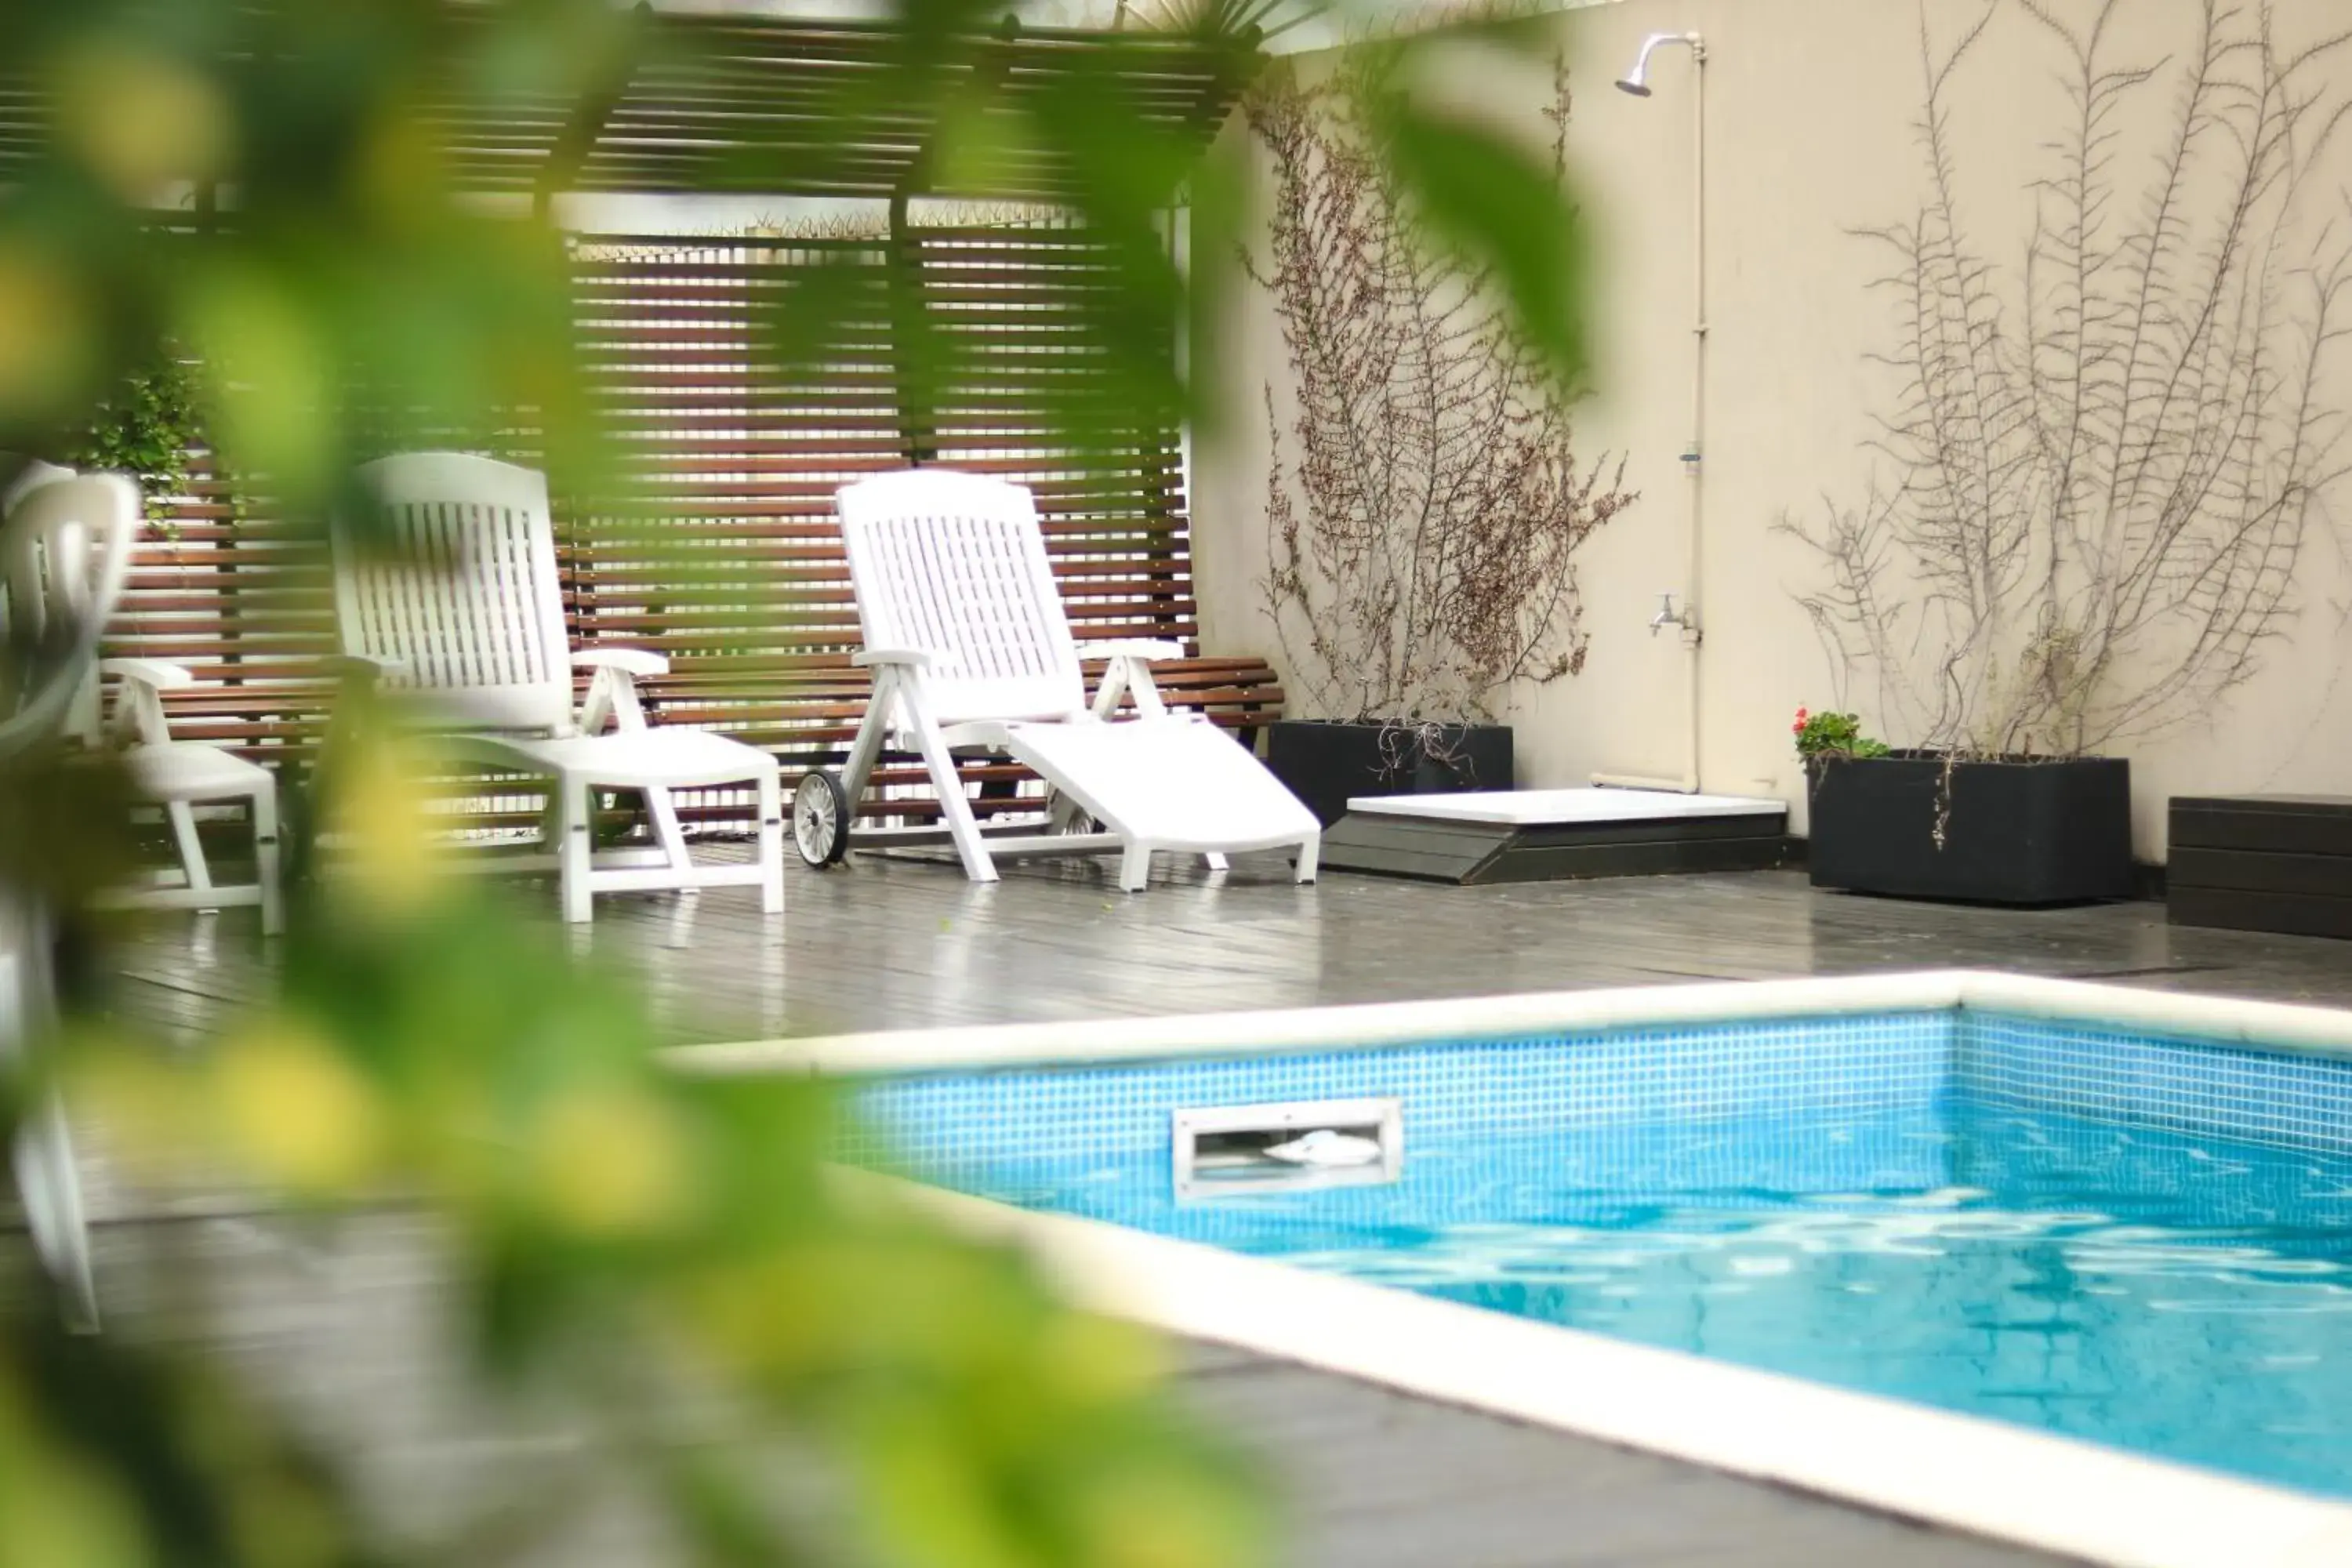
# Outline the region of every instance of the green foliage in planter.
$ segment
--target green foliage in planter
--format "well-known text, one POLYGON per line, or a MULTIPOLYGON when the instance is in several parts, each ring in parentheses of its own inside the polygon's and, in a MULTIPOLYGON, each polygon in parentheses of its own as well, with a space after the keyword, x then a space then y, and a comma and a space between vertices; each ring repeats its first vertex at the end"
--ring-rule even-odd
POLYGON ((1800 707, 1792 729, 1798 753, 1809 763, 1819 757, 1834 755, 1867 758, 1885 756, 1889 749, 1885 742, 1861 734, 1858 714, 1829 711, 1814 714, 1800 707))
POLYGON ((126 372, 111 394, 99 402, 84 437, 65 450, 62 460, 78 468, 121 472, 135 477, 142 489, 148 519, 168 535, 175 531, 171 513, 173 500, 184 495, 190 481, 189 450, 203 439, 193 367, 177 353, 168 351, 147 363, 126 372))

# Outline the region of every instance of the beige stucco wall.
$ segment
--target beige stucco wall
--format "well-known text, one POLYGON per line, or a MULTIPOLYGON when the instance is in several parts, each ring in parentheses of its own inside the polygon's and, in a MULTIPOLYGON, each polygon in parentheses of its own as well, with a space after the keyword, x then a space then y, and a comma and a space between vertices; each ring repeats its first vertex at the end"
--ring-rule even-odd
MULTIPOLYGON (((1594 771, 1672 776, 1685 768, 1685 651, 1672 635, 1646 631, 1661 590, 1683 591, 1690 489, 1677 460, 1689 426, 1691 66, 1678 50, 1659 55, 1648 101, 1608 90, 1648 31, 1699 29, 1708 39, 1709 317, 1705 552, 1697 598, 1706 634, 1700 658, 1701 780, 1708 790, 1776 795, 1804 809, 1788 726, 1798 705, 1828 706, 1836 694, 1831 662, 1795 600, 1822 568, 1772 525, 1785 511, 1860 498, 1871 472, 1869 413, 1890 391, 1869 354, 1893 346, 1892 300, 1869 289, 1885 260, 1851 231, 1908 217, 1920 199, 1921 7, 1908 0, 1631 0, 1553 19, 1570 50, 1577 98, 1570 142, 1580 189, 1602 248, 1601 279, 1593 301, 1601 389, 1580 421, 1583 451, 1622 450, 1643 500, 1587 547, 1582 575, 1591 655, 1581 676, 1513 694, 1522 785, 1580 784, 1594 771)), ((2352 793, 2352 637, 2344 627, 2352 588, 2344 546, 2325 535, 2307 543, 2297 573, 2304 608, 2257 678, 2196 727, 2132 746, 2138 852, 2161 859, 2164 803, 2170 794, 2271 790, 2352 793)), ((1196 565, 1208 647, 1276 655, 1263 610, 1266 454, 1264 387, 1288 383, 1278 332, 1262 292, 1233 287, 1199 361, 1230 417, 1195 445, 1196 565)), ((2042 141, 2067 113, 2057 52, 2012 0, 2003 0, 1954 98, 1964 205, 1996 259, 2021 255, 2042 141)), ((2194 41, 2196 0, 2122 0, 2116 24, 2150 60, 2194 41)), ((1470 67, 1463 77, 1495 111, 1540 131, 1543 79, 1470 67)), ((2342 26, 2343 0, 2276 0, 2276 33, 2286 45, 2342 26)), ((2352 189, 2352 135, 2335 144, 2311 221, 2347 221, 2338 191, 2352 189)), ((1931 27, 1945 38, 1979 9, 1968 0, 1926 0, 1931 27)), ((2343 355, 2327 398, 2352 408, 2352 354, 2343 355)), ((2335 509, 2352 523, 2352 485, 2341 485, 2335 509)))

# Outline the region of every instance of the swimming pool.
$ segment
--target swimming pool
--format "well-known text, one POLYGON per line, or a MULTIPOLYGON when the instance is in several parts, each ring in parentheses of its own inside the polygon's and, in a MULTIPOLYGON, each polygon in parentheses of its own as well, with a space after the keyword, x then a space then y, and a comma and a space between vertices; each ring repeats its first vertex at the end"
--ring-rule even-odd
MULTIPOLYGON (((1998 1431, 2026 1428, 2168 1462, 2082 1472, 2116 1495, 2048 1500, 2056 1526, 2006 1527, 1973 1503, 1948 1508, 1843 1485, 1825 1469, 1868 1468, 1859 1452, 1790 1478, 1764 1456, 1693 1452, 1731 1465, 2117 1562, 2348 1561, 2346 1533, 2299 1558, 2289 1541, 2345 1524, 2340 1504, 2281 1514, 2275 1550, 2224 1523, 2202 1556, 2179 1539, 2129 1550, 2063 1514, 2164 1512, 2164 1500, 2196 1490, 2189 1466, 2335 1497, 2352 1496, 2352 1016, 1995 976, 1885 976, 1872 981, 1691 988, 1064 1031, 981 1031, 835 1050, 841 1065, 914 1068, 866 1079, 857 1092, 865 1131, 845 1154, 1015 1207, 1207 1247, 1383 1289, 1331 1300, 1353 1316, 1401 1290, 1471 1310, 1440 1331, 1510 1352, 1528 1369, 1548 1339, 1590 1349, 1596 1336, 1804 1382, 1684 1384, 1670 1397, 1761 1401, 1757 1441, 1790 1444, 1798 1389, 1820 1385, 2008 1425, 1948 1428, 1998 1455, 1998 1431), (1177 1197, 1171 1178, 1171 1118, 1178 1110, 1278 1102, 1386 1099, 1402 1107, 1402 1157, 1392 1182, 1177 1197)), ((2058 1474, 2075 1450, 2017 1446, 2011 1490, 2058 1474)), ((1636 1406, 1687 1369, 1682 1361, 1623 1361, 1636 1406)), ((1367 1336, 1364 1366, 1381 1376, 1369 1341, 1427 1338, 1431 1319, 1367 1336)), ((1313 1358, 1334 1325, 1298 1324, 1291 1352, 1313 1358)), ((2195 1511, 2208 1522, 2253 1490, 2216 1491, 2195 1511)), ((1847 1449, 1874 1446, 1865 1426, 1846 1432, 1847 1449)))

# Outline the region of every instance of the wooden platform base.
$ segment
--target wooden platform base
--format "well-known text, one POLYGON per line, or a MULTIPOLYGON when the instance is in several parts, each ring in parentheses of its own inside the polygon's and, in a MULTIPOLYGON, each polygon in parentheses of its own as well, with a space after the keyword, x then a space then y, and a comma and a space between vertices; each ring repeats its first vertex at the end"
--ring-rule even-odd
POLYGON ((1506 793, 1351 801, 1349 814, 1325 832, 1322 849, 1323 868, 1472 884, 1770 869, 1790 863, 1785 807, 1777 802, 1697 797, 1709 805, 1694 811, 1694 797, 1631 791, 1525 792, 1516 802, 1506 793))
POLYGON ((2170 802, 2167 916, 2171 923, 2352 939, 2352 797, 2261 795, 2233 798, 2180 797, 2170 802))

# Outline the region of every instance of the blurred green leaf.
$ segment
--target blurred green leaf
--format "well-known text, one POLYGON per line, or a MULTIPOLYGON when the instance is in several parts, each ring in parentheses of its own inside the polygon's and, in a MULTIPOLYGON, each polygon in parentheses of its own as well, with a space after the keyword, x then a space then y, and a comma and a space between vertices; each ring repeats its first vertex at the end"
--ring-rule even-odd
POLYGON ((1581 387, 1591 368, 1591 352, 1583 310, 1589 285, 1588 250, 1580 216, 1562 190, 1548 153, 1459 114, 1423 108, 1406 96, 1393 94, 1376 99, 1384 149, 1432 239, 1490 275, 1509 303, 1519 327, 1566 387, 1581 387))
MULTIPOLYGON (((828 1172, 844 1110, 826 1083, 685 1080, 664 1072, 644 991, 472 879, 448 876, 424 791, 455 766, 351 699, 316 776, 287 793, 336 837, 335 872, 299 889, 276 988, 201 1051, 177 1052, 78 993, 67 1027, 37 1043, 125 1161, 237 1177, 259 1201, 324 1226, 390 1199, 429 1215, 472 1397, 508 1414, 554 1407, 593 1436, 544 1511, 515 1506, 449 1538, 527 1547, 615 1455, 632 1456, 695 1561, 729 1564, 793 1561, 758 1459, 777 1443, 821 1456, 887 1563, 945 1568, 1222 1568, 1255 1562, 1266 1503, 1239 1459, 1168 1405, 1150 1335, 1068 1308, 1017 1253, 971 1243, 828 1172), (701 1394, 727 1410, 725 1449, 681 1439, 665 1417, 701 1394)), ((659 537, 581 363, 573 258, 540 203, 484 197, 450 139, 456 101, 523 126, 572 125, 630 84, 725 80, 724 50, 605 1, 29 0, 0 10, 0 59, 56 92, 47 130, 0 188, 0 447, 80 455, 173 484, 171 432, 201 424, 226 472, 266 487, 291 546, 313 548, 356 463, 396 447, 455 446, 529 455, 570 495, 624 498, 594 527, 659 537), (155 375, 190 354, 190 384, 155 375)), ((898 198, 908 208, 1048 151, 1076 174, 1073 208, 1034 221, 1084 224, 1102 260, 1067 288, 1067 354, 1088 367, 1033 412, 1066 438, 1073 466, 1177 420, 1187 405, 1179 337, 1205 304, 1180 267, 1171 206, 1189 196, 1197 241, 1223 247, 1239 224, 1240 161, 1197 162, 1195 132, 1158 120, 1120 64, 1148 44, 1114 38, 1033 79, 1008 82, 992 0, 906 0, 877 66, 833 75, 795 113, 827 135, 747 141, 678 167, 739 189, 827 190, 910 123, 937 127, 898 198)), ((0 1568, 358 1564, 415 1555, 353 1504, 343 1472, 230 1367, 122 1334, 68 1342, 34 1291, 0 1299, 0 1568)), ((812 381, 884 345, 905 435, 919 449, 936 410, 1004 376, 978 335, 925 300, 920 220, 800 268, 748 355, 766 379, 812 381)), ((1398 99, 1382 141, 1442 241, 1485 259, 1562 368, 1582 366, 1578 234, 1548 171, 1497 137, 1398 99)), ((49 758, 0 779, 0 885, 37 891, 84 942, 112 933, 93 909, 140 848, 119 772, 103 760, 49 758)), ((1236 85, 1257 68, 1249 34, 1202 34, 1236 85)), ((46 1072, 11 1079, 5 1104, 50 1083, 46 1072)))

